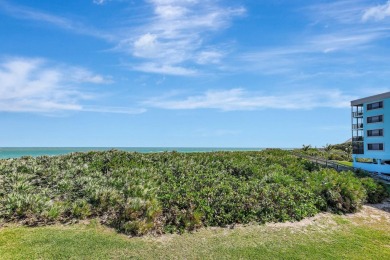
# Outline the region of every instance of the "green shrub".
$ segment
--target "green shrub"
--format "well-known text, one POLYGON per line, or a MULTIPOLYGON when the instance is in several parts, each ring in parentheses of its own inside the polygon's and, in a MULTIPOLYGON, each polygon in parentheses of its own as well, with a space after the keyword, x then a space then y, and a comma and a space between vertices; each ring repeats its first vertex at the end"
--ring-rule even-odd
MULTIPOLYGON (((178 232, 197 229, 203 226, 227 226, 239 223, 299 220, 325 210, 339 213, 354 212, 366 201, 373 203, 379 202, 388 195, 383 186, 368 178, 359 179, 351 172, 338 173, 334 170, 322 169, 317 165, 295 156, 291 152, 278 149, 272 149, 259 152, 239 152, 185 153, 169 152, 150 154, 130 153, 113 150, 104 152, 74 153, 69 155, 50 157, 25 157, 18 159, 0 160, 0 218, 7 222, 19 221, 31 225, 44 223, 65 222, 83 219, 98 219, 103 224, 111 226, 126 234, 138 236, 149 233, 178 232)), ((310 148, 307 152, 321 152, 310 148)))
POLYGON ((91 207, 86 200, 83 199, 79 199, 75 201, 71 204, 70 211, 71 216, 77 219, 84 219, 88 218, 91 214, 91 207))
POLYGON ((53 221, 60 220, 62 216, 65 211, 65 208, 62 202, 56 202, 47 207, 49 208, 45 211, 43 213, 43 217, 47 219, 49 221, 53 221))
POLYGON ((316 187, 315 192, 325 201, 322 204, 328 211, 345 213, 352 212, 356 212, 364 203, 366 196, 366 192, 362 184, 358 178, 356 178, 352 172, 338 172, 332 169, 323 169, 314 173, 309 181, 309 186, 316 187))
POLYGON ((378 203, 382 202, 385 198, 389 197, 389 194, 384 184, 375 181, 371 178, 368 177, 360 179, 360 180, 367 193, 367 197, 366 199, 368 203, 378 203))

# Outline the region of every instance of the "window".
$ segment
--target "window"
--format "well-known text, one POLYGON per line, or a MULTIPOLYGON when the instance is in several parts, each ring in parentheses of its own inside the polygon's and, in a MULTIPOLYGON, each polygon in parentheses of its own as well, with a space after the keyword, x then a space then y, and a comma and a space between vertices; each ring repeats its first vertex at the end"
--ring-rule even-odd
POLYGON ((377 115, 379 116, 375 116, 367 117, 367 123, 372 123, 383 122, 383 115, 377 115))
POLYGON ((383 108, 383 101, 379 101, 381 102, 370 103, 372 104, 367 104, 367 110, 371 110, 376 109, 383 108))
POLYGON ((368 150, 383 150, 383 143, 371 143, 373 144, 368 144, 368 150))
POLYGON ((375 129, 373 130, 367 130, 367 135, 368 137, 379 136, 383 136, 383 129, 375 129))

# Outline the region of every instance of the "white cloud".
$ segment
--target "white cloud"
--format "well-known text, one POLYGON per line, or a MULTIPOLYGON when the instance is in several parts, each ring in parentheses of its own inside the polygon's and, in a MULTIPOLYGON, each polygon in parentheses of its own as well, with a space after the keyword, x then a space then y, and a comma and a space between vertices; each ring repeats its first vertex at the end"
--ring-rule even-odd
POLYGON ((155 55, 159 55, 159 49, 158 45, 160 45, 157 41, 157 35, 156 35, 148 33, 139 37, 134 43, 134 51, 133 55, 137 57, 147 58, 151 58, 157 56, 155 55))
POLYGON ((309 47, 309 51, 317 50, 318 51, 329 52, 339 50, 350 50, 354 48, 365 46, 379 39, 384 37, 388 37, 386 30, 381 30, 379 27, 374 29, 361 29, 357 31, 353 30, 326 34, 316 36, 311 38, 307 47, 309 47))
MULTIPOLYGON (((215 51, 210 51, 206 41, 206 35, 211 32, 221 30, 228 27, 233 17, 241 15, 246 11, 243 7, 236 8, 222 7, 218 1, 194 0, 151 0, 147 1, 153 7, 154 15, 149 19, 145 19, 146 23, 138 28, 136 34, 125 38, 118 44, 117 48, 143 60, 143 62, 154 68, 167 68, 165 69, 149 69, 148 71, 154 73, 165 73, 165 71, 172 71, 171 68, 184 68, 186 72, 172 73, 180 75, 192 75, 187 71, 194 71, 191 69, 185 69, 189 64, 200 65, 211 64, 219 62, 223 57, 224 53, 215 51)), ((145 67, 142 63, 139 67, 145 67)))
MULTIPOLYGON (((212 48, 208 45, 210 33, 226 29, 230 25, 233 18, 244 14, 246 10, 242 7, 223 6, 222 1, 216 0, 144 0, 153 11, 148 14, 144 8, 141 20, 137 20, 137 25, 132 24, 119 28, 112 28, 109 33, 86 25, 80 22, 27 7, 9 3, 5 1, 0 1, 0 8, 12 16, 21 19, 47 23, 71 32, 101 38, 115 45, 114 50, 124 52, 138 59, 140 63, 139 67, 144 67, 144 63, 153 64, 153 68, 167 68, 149 70, 150 73, 164 74, 166 70, 170 71, 174 68, 182 68, 188 70, 177 74, 182 75, 192 75, 193 70, 186 67, 220 63, 226 53, 217 51, 209 51, 212 49, 224 48, 214 43, 212 48)), ((93 0, 94 4, 101 5, 113 0, 93 0)), ((126 2, 125 0, 116 1, 126 2)), ((178 73, 169 73, 173 75, 178 73)))
POLYGON ((317 4, 313 4, 307 7, 303 8, 304 13, 313 19, 315 24, 323 22, 328 26, 330 22, 335 22, 343 24, 354 24, 360 22, 362 13, 367 7, 366 3, 361 0, 340 0, 336 1, 328 1, 324 3, 317 4))
POLYGON ((45 61, 40 59, 30 59, 12 58, 0 64, 0 82, 3 82, 0 86, 0 111, 33 111, 38 112, 58 110, 80 110, 81 106, 77 102, 83 95, 76 90, 62 86, 63 76, 61 72, 55 69, 45 66, 45 61))
MULTIPOLYGON (((368 7, 368 0, 341 0, 339 1, 329 1, 319 4, 312 4, 299 10, 311 18, 312 22, 299 37, 292 37, 279 46, 268 48, 263 48, 247 53, 243 52, 238 56, 235 71, 242 70, 269 75, 284 75, 296 79, 302 75, 318 75, 322 77, 326 74, 330 78, 337 76, 343 76, 348 77, 353 74, 362 76, 362 70, 366 74, 369 70, 368 66, 384 66, 380 63, 380 59, 388 59, 383 47, 377 48, 382 41, 390 37, 388 26, 362 22, 362 15, 368 7), (382 50, 379 56, 377 50, 382 50), (363 61, 364 66, 360 65, 363 61)), ((384 77, 388 70, 370 68, 374 71, 384 77)))
POLYGON ((105 4, 104 3, 108 0, 93 0, 93 3, 99 5, 105 4))
POLYGON ((155 7, 155 14, 163 19, 177 19, 186 15, 189 11, 187 8, 179 6, 165 5, 159 5, 155 7))
POLYGON ((82 111, 87 112, 109 113, 126 114, 138 114, 145 113, 147 110, 143 108, 137 108, 119 107, 99 106, 84 106, 82 111))
POLYGON ((10 15, 19 19, 24 19, 41 22, 47 23, 66 30, 76 33, 90 36, 102 39, 109 41, 113 41, 115 37, 111 34, 102 31, 95 28, 86 26, 79 22, 59 16, 54 15, 44 12, 40 11, 30 8, 9 3, 5 1, 0 1, 0 8, 7 12, 10 15))
POLYGON ((362 17, 362 20, 365 21, 372 19, 378 21, 382 20, 388 17, 390 17, 390 1, 388 1, 388 2, 382 5, 379 5, 366 9, 362 17))
POLYGON ((327 53, 337 51, 348 51, 363 47, 369 46, 372 42, 385 37, 389 37, 389 34, 385 28, 377 28, 373 29, 357 30, 352 29, 348 31, 340 31, 329 33, 314 35, 301 39, 299 44, 265 50, 257 52, 245 53, 240 56, 248 60, 258 60, 264 58, 272 59, 276 57, 284 57, 294 55, 322 53, 327 53))
POLYGON ((84 68, 76 67, 73 67, 69 68, 62 68, 63 71, 68 71, 67 74, 68 80, 72 80, 73 82, 80 83, 85 83, 104 84, 113 83, 113 80, 109 77, 104 77, 101 75, 95 74, 88 70, 84 68))
POLYGON ((335 89, 331 90, 316 90, 301 92, 288 93, 269 95, 260 94, 255 92, 248 92, 241 88, 236 89, 222 90, 214 90, 208 91, 202 94, 179 99, 154 98, 143 102, 147 106, 168 109, 178 110, 189 109, 215 109, 224 111, 247 110, 272 109, 310 109, 322 107, 335 108, 344 108, 350 106, 350 101, 357 97, 343 94, 340 90, 335 89))
POLYGON ((200 51, 196 56, 196 62, 199 64, 208 64, 213 63, 211 64, 216 64, 220 62, 224 55, 225 54, 219 51, 209 50, 203 50, 205 51, 200 51))
POLYGON ((165 65, 163 64, 161 65, 153 63, 143 63, 132 67, 133 70, 149 73, 154 73, 170 75, 183 76, 193 76, 197 74, 199 73, 195 70, 190 69, 182 67, 169 65, 165 65))
POLYGON ((100 112, 123 113, 140 113, 145 111, 141 110, 126 108, 98 107, 87 107, 82 104, 83 101, 93 99, 94 95, 82 90, 80 84, 85 83, 99 84, 111 82, 111 80, 97 74, 91 72, 85 68, 69 66, 61 64, 54 64, 44 59, 34 58, 21 58, 13 57, 0 61, 0 112, 24 112, 53 113, 63 111, 81 111, 100 112))
MULTIPOLYGON (((362 56, 366 55, 375 42, 390 36, 389 32, 384 28, 368 28, 366 29, 351 29, 348 31, 342 30, 338 30, 334 32, 312 35, 299 39, 299 42, 288 45, 272 48, 263 49, 258 51, 243 53, 238 56, 237 64, 235 69, 250 71, 267 75, 290 75, 295 78, 298 74, 305 73, 316 74, 334 70, 337 66, 339 68, 338 73, 345 71, 351 72, 353 61, 357 64, 361 61, 362 56)), ((382 58, 385 55, 381 54, 382 58)))

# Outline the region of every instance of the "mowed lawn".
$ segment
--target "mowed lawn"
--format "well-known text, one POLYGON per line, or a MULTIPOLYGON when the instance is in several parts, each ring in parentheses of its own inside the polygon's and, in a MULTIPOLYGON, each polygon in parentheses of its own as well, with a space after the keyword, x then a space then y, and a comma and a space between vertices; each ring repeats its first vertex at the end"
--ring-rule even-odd
POLYGON ((282 223, 276 224, 240 226, 232 228, 209 228, 181 235, 165 235, 158 237, 148 236, 144 237, 130 238, 98 224, 94 221, 89 223, 66 225, 58 225, 32 228, 11 226, 0 228, 0 259, 7 259, 241 259, 390 259, 390 213, 366 205, 361 212, 353 215, 341 215, 321 214, 315 217, 294 223, 282 223))
POLYGON ((346 166, 352 167, 353 165, 353 163, 348 161, 337 161, 338 163, 346 166))

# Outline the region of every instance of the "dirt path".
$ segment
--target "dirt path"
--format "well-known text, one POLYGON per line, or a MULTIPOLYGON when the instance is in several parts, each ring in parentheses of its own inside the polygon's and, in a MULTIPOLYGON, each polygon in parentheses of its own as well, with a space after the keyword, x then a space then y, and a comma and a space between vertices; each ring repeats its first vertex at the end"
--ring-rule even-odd
MULTIPOLYGON (((390 199, 386 199, 383 203, 377 204, 368 204, 364 205, 360 211, 355 213, 337 216, 343 219, 348 220, 354 223, 358 224, 362 222, 368 223, 372 223, 380 221, 386 221, 390 224, 390 199)), ((310 225, 321 225, 325 223, 328 224, 336 224, 333 219, 335 215, 330 213, 320 213, 313 217, 306 218, 300 221, 296 222, 272 223, 265 224, 267 227, 276 228, 299 228, 306 227, 310 225)))

